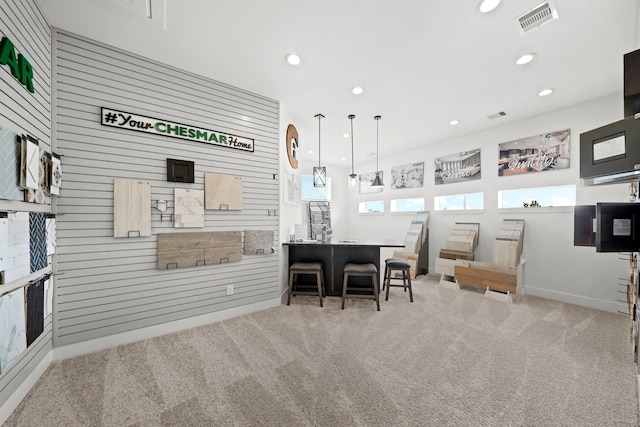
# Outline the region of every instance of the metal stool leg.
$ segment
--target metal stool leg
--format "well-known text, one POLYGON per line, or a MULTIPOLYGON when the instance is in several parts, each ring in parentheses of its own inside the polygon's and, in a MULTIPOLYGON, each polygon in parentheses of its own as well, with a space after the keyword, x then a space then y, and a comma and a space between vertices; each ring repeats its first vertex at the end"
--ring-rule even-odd
POLYGON ((323 291, 322 276, 322 272, 316 272, 316 279, 318 290, 318 294, 320 303, 320 307, 323 307, 323 291))
POLYGON ((392 270, 387 267, 385 267, 385 275, 383 283, 383 289, 386 284, 385 301, 388 301, 390 285, 391 276, 392 270))
MULTIPOLYGON (((379 292, 378 276, 377 273, 371 276, 373 284, 373 290, 375 295, 375 299, 377 308, 377 311, 380 311, 379 292)), ((387 291, 389 289, 388 285, 387 287, 387 291)))
POLYGON ((410 272, 407 272, 407 276, 408 286, 410 298, 410 302, 413 302, 412 287, 411 281, 410 272))
POLYGON ((288 292, 287 305, 290 305, 291 298, 292 294, 294 279, 294 274, 296 274, 292 271, 290 271, 289 277, 288 288, 288 292))

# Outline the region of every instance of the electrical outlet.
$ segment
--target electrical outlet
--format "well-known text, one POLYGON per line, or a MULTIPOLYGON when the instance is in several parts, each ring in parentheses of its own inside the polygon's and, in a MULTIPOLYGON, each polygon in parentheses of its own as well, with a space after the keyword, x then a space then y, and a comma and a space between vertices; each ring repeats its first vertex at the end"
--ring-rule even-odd
POLYGON ((234 286, 232 285, 227 285, 227 295, 233 295, 234 293, 234 286))

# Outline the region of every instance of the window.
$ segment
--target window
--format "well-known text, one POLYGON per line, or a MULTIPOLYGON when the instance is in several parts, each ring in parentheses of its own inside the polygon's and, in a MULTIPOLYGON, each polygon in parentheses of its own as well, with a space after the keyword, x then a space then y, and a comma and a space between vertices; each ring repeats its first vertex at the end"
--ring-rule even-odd
POLYGON ((313 187, 313 174, 301 174, 301 200, 310 200, 331 201, 331 179, 327 176, 327 182, 326 187, 313 187))
POLYGON ((384 213, 384 201, 381 200, 377 201, 359 202, 359 213, 384 213))
POLYGON ((425 207, 425 198, 408 198, 406 199, 397 199, 391 200, 390 208, 390 212, 417 212, 424 211, 425 207))
POLYGON ((468 194, 448 195, 434 197, 434 211, 440 211, 465 210, 479 210, 484 208, 484 200, 483 193, 472 193, 468 194))
POLYGON ((575 206, 576 198, 576 185, 544 187, 498 191, 498 208, 520 208, 525 207, 525 204, 531 205, 532 203, 541 207, 575 206))

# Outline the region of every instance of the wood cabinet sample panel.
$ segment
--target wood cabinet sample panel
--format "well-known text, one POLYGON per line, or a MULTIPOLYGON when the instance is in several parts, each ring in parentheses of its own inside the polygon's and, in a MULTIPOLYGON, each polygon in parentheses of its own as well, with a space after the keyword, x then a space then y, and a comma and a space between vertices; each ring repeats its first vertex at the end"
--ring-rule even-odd
POLYGON ((241 261, 242 257, 241 234, 237 231, 229 232, 203 232, 181 233, 164 233, 158 234, 158 268, 162 270, 166 269, 190 267, 241 261))
POLYGON ((517 283, 517 272, 507 272, 496 270, 489 268, 479 268, 471 266, 467 267, 466 266, 456 265, 454 268, 454 278, 461 283, 478 287, 484 289, 488 288, 492 290, 504 292, 516 293, 517 283))
POLYGON ((174 194, 175 199, 174 208, 175 219, 174 224, 174 228, 200 228, 204 227, 204 190, 180 189, 176 188, 174 194))
POLYGON ((114 178, 114 237, 142 237, 151 235, 151 186, 149 182, 145 181, 118 178, 114 178))
POLYGON ((242 178, 238 176, 221 174, 207 173, 205 176, 205 205, 206 209, 217 210, 241 210, 243 207, 243 195, 242 178))

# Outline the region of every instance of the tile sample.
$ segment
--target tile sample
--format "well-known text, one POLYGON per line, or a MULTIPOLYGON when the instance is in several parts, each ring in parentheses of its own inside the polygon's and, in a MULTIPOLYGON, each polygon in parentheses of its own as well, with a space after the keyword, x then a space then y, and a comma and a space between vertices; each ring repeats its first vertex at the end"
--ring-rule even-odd
POLYGON ((145 181, 119 178, 114 178, 114 237, 142 237, 151 235, 151 186, 149 182, 145 181))
POLYGON ((51 255, 55 254, 56 246, 56 235, 57 231, 56 226, 56 219, 52 216, 48 216, 45 221, 46 225, 46 238, 47 256, 51 256, 51 255))
POLYGON ((230 232, 202 232, 180 233, 164 233, 158 234, 158 269, 162 270, 169 269, 190 267, 241 261, 242 256, 241 233, 236 231, 230 232))
POLYGON ((50 194, 54 195, 58 195, 60 188, 62 184, 62 171, 60 159, 59 155, 53 152, 51 156, 50 181, 50 194))
POLYGON ((30 238, 29 242, 30 252, 30 272, 35 272, 47 266, 47 242, 46 219, 46 213, 42 212, 29 212, 29 228, 30 238))
POLYGON ((17 212, 8 214, 9 225, 8 240, 8 249, 7 268, 5 271, 5 279, 7 283, 14 281, 27 276, 30 274, 30 245, 29 222, 29 212, 17 212))
POLYGON ((174 206, 175 206, 174 211, 175 220, 174 225, 175 228, 200 228, 204 227, 204 202, 205 196, 203 190, 181 189, 176 188, 174 195, 175 199, 174 206))
POLYGON ((10 130, 0 124, 0 199, 15 200, 22 200, 23 195, 19 184, 21 151, 21 143, 17 140, 18 136, 10 130))
POLYGON ((40 280, 31 284, 24 288, 26 303, 26 332, 27 348, 42 334, 44 327, 44 280, 40 280))
POLYGON ((241 210, 243 207, 243 195, 242 178, 238 176, 210 173, 205 174, 205 205, 206 209, 219 210, 241 210))
POLYGON ((0 218, 0 284, 4 284, 5 275, 4 273, 7 268, 8 264, 8 258, 9 254, 8 249, 8 231, 9 233, 8 224, 8 218, 0 218))
POLYGON ((274 231, 256 230, 246 230, 244 237, 244 254, 248 255, 261 254, 269 254, 273 253, 274 239, 274 231))
POLYGON ((6 373, 18 360, 21 354, 26 348, 25 305, 24 290, 21 288, 0 297, 0 332, 0 367, 0 373, 6 373))

